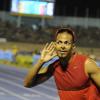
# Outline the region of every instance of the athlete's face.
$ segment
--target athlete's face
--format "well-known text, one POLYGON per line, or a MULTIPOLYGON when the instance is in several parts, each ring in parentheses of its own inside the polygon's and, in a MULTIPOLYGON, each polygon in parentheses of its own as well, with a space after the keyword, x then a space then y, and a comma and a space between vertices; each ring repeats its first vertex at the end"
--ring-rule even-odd
POLYGON ((59 33, 56 38, 56 42, 55 45, 57 56, 61 58, 65 58, 66 57, 70 54, 71 54, 73 48, 72 35, 69 34, 65 32, 61 33, 59 33))

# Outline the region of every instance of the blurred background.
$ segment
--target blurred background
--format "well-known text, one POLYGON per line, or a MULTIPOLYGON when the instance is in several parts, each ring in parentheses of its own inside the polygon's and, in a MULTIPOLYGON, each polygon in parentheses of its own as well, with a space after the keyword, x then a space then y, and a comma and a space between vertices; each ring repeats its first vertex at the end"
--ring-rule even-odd
MULTIPOLYGON (((26 74, 27 70, 31 67, 36 63, 37 59, 39 59, 41 51, 43 47, 46 43, 54 40, 54 36, 56 31, 59 27, 71 27, 75 32, 77 36, 77 40, 76 43, 77 47, 77 51, 82 54, 85 54, 94 59, 98 65, 99 67, 100 65, 100 42, 99 44, 100 38, 100 5, 99 0, 46 0, 0 0, 0 71, 0 90, 3 92, 0 92, 0 97, 3 97, 0 100, 6 100, 9 96, 9 100, 13 100, 13 99, 13 96, 17 97, 15 98, 14 99, 18 100, 22 99, 27 100, 31 100, 34 96, 35 100, 39 100, 41 98, 40 93, 43 97, 45 95, 40 92, 39 92, 41 88, 36 92, 38 93, 33 95, 33 90, 31 95, 25 92, 26 93, 24 93, 21 88, 22 97, 18 94, 20 89, 14 92, 14 89, 11 84, 15 85, 16 80, 17 80, 20 76, 22 81, 26 74), (6 79, 12 80, 12 79, 9 75, 18 77, 16 78, 12 77, 15 83, 11 83, 6 79), (4 85, 5 83, 11 85, 10 89, 4 85), (33 97, 29 99, 25 98, 28 97, 33 97), (5 88, 1 87, 6 87, 6 90, 5 88), (14 71, 14 73, 11 72, 14 71)), ((49 92, 49 88, 47 95, 48 95, 45 100, 53 99, 56 100, 55 98, 58 94, 55 94, 55 90, 51 89, 49 92), (54 98, 52 98, 52 95, 54 95, 54 98)), ((51 84, 50 86, 56 87, 55 86, 52 80, 50 80, 51 84)), ((22 84, 20 80, 16 83, 22 84)), ((17 86, 22 87, 17 84, 16 85, 17 86)), ((51 63, 50 61, 47 65, 51 63)), ((45 87, 44 85, 45 89, 48 89, 45 87)), ((25 91, 28 91, 25 89, 24 87, 25 91)), ((38 88, 35 89, 38 90, 38 88)))

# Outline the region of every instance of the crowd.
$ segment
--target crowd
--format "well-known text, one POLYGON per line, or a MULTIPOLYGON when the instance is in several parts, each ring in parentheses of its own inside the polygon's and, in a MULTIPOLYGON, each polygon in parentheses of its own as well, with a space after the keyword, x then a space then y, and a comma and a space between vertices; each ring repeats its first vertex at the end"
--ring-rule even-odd
MULTIPOLYGON (((14 22, 13 24, 7 21, 6 22, 2 22, 2 20, 0 20, 0 38, 5 38, 8 40, 6 41, 13 42, 22 42, 26 43, 24 42, 31 43, 37 43, 42 44, 43 42, 43 44, 51 41, 52 39, 53 41, 54 34, 57 28, 59 28, 59 26, 53 27, 47 27, 44 29, 43 29, 40 27, 35 30, 34 29, 33 27, 24 25, 21 25, 21 27, 17 28, 14 22)), ((79 26, 73 26, 75 27, 71 27, 76 33, 78 40, 76 42, 77 45, 83 47, 90 47, 95 48, 93 47, 100 48, 100 42, 99 44, 100 36, 100 28, 94 27, 89 27, 87 28, 79 26)), ((93 55, 90 56, 94 58, 95 58, 95 57, 93 53, 92 51, 94 50, 91 50, 89 52, 91 51, 91 55, 92 53, 93 55)), ((66 26, 69 27, 71 26, 66 26)))
MULTIPOLYGON (((0 37, 6 38, 8 42, 9 41, 13 41, 24 42, 39 43, 45 43, 51 41, 53 39, 54 35, 56 29, 60 27, 47 27, 44 29, 39 28, 36 30, 35 31, 32 27, 23 25, 19 28, 18 29, 15 25, 8 22, 4 22, 0 21, 1 25, 0 23, 0 37)), ((90 27, 86 28, 79 26, 75 26, 77 27, 72 27, 75 32, 76 32, 78 39, 77 44, 80 46, 89 47, 87 46, 92 47, 100 47, 100 42, 99 44, 100 36, 100 28, 94 27, 90 27)))

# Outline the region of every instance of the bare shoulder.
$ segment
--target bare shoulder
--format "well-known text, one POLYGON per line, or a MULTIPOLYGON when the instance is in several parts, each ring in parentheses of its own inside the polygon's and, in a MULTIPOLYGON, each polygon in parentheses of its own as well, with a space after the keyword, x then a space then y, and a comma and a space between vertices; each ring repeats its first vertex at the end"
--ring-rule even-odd
POLYGON ((100 72, 100 69, 97 65, 95 61, 96 60, 94 60, 90 58, 88 58, 85 63, 85 65, 86 73, 89 74, 100 72))

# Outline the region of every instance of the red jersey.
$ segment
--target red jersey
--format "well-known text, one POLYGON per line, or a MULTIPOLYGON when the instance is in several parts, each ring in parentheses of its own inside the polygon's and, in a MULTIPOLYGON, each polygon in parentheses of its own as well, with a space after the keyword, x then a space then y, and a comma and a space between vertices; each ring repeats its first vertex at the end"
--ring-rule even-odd
POLYGON ((70 63, 68 65, 66 71, 63 71, 60 66, 59 61, 59 60, 55 62, 53 66, 54 66, 55 71, 54 72, 54 76, 56 84, 60 98, 60 100, 100 100, 100 93, 99 91, 93 83, 91 82, 90 78, 86 75, 85 70, 85 69, 84 65, 87 58, 87 57, 83 55, 76 54, 74 55, 73 56, 70 63))

